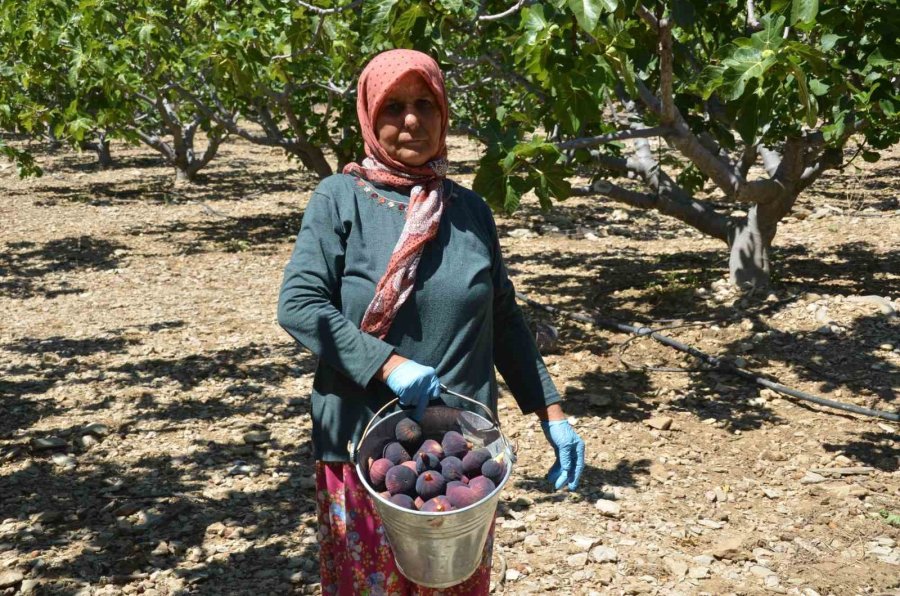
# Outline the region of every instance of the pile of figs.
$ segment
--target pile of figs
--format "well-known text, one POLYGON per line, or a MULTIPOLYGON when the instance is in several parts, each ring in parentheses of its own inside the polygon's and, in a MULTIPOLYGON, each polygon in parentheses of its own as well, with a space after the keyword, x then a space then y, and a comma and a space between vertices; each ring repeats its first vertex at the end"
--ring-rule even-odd
POLYGON ((436 439, 423 439, 422 427, 411 418, 402 418, 395 427, 395 440, 385 445, 381 458, 368 460, 368 482, 386 499, 399 507, 426 512, 444 512, 469 506, 485 498, 493 491, 506 474, 507 466, 502 453, 494 458, 487 448, 476 448, 459 432, 452 430, 444 433, 439 443, 436 439))

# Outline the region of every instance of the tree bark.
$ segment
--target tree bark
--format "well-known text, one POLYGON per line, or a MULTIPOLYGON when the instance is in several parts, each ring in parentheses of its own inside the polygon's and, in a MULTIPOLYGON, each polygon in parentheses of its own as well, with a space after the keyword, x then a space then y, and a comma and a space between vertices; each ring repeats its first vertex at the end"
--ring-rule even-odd
POLYGON ((768 288, 771 280, 771 246, 776 234, 778 223, 790 210, 798 195, 785 192, 782 196, 769 202, 753 205, 748 211, 747 217, 732 224, 728 240, 730 253, 729 258, 729 278, 731 283, 741 288, 754 292, 768 288))

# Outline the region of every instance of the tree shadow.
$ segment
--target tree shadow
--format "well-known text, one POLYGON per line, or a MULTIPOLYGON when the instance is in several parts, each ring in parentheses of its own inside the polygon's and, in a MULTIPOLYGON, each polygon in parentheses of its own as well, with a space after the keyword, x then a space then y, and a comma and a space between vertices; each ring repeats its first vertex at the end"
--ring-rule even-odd
POLYGON ((119 259, 128 247, 118 242, 87 236, 72 236, 66 238, 48 241, 41 244, 26 241, 7 243, 0 257, 0 294, 15 298, 23 299, 38 296, 50 298, 66 294, 81 293, 83 289, 71 287, 65 280, 56 282, 44 278, 63 273, 114 269, 119 266, 119 259))
POLYGON ((839 452, 845 456, 863 465, 870 466, 886 472, 897 472, 900 467, 900 447, 896 446, 900 437, 897 433, 887 432, 867 432, 856 433, 856 438, 843 443, 827 443, 822 445, 825 450, 831 452, 839 452))
MULTIPOLYGON (((250 477, 230 474, 217 464, 203 464, 216 446, 196 451, 189 462, 162 454, 142 458, 125 468, 87 453, 78 456, 79 466, 66 470, 39 458, 0 479, 0 515, 5 521, 0 529, 0 538, 20 554, 20 569, 44 583, 41 594, 75 595, 88 585, 144 583, 167 593, 229 594, 284 593, 292 588, 287 574, 302 571, 296 581, 310 585, 318 581, 315 539, 298 545, 297 535, 314 536, 311 526, 303 523, 316 510, 313 490, 297 488, 312 471, 312 459, 285 453, 275 465, 268 466, 260 459, 262 471, 278 474, 278 481, 253 483, 250 477), (209 494, 202 489, 216 477, 218 488, 209 494), (23 556, 31 551, 42 556, 23 556)), ((95 451, 116 440, 114 435, 96 447, 95 451)))
POLYGON ((153 227, 142 226, 128 231, 132 234, 151 235, 159 236, 168 243, 180 247, 184 253, 191 254, 222 251, 227 252, 260 251, 272 252, 285 243, 294 241, 302 221, 303 211, 293 211, 288 213, 261 214, 226 218, 217 217, 207 220, 191 222, 174 222, 153 227))

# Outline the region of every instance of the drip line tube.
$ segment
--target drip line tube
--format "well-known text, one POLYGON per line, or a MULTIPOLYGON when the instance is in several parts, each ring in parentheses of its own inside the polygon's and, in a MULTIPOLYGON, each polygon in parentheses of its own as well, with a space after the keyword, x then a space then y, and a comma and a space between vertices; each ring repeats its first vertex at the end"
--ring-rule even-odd
POLYGON ((824 398, 791 388, 753 373, 736 365, 731 361, 710 355, 694 347, 676 340, 644 326, 633 326, 607 319, 575 313, 571 313, 536 301, 521 293, 516 291, 517 298, 529 305, 550 313, 585 323, 597 325, 609 329, 652 338, 658 342, 690 355, 708 364, 712 369, 732 374, 784 395, 823 406, 866 416, 879 418, 900 423, 900 413, 872 409, 824 398))

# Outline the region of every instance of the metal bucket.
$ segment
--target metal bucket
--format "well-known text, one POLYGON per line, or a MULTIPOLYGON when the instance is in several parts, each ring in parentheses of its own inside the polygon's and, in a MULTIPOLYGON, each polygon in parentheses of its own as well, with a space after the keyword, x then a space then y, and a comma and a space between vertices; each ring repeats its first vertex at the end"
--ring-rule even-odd
POLYGON ((495 455, 504 451, 508 463, 506 473, 493 492, 481 501, 467 507, 446 512, 419 512, 399 507, 382 497, 369 483, 364 463, 381 457, 385 444, 395 440, 394 427, 399 420, 408 416, 406 411, 398 411, 379 419, 383 412, 397 403, 396 398, 377 412, 365 430, 354 453, 357 473, 374 502, 401 573, 414 583, 437 589, 450 587, 468 579, 480 565, 487 536, 493 521, 500 493, 510 476, 514 459, 511 445, 490 410, 479 402, 452 392, 446 391, 454 396, 475 404, 487 412, 489 419, 475 413, 443 405, 429 405, 420 422, 424 438, 440 438, 447 430, 457 430, 478 446, 485 446, 495 455))

